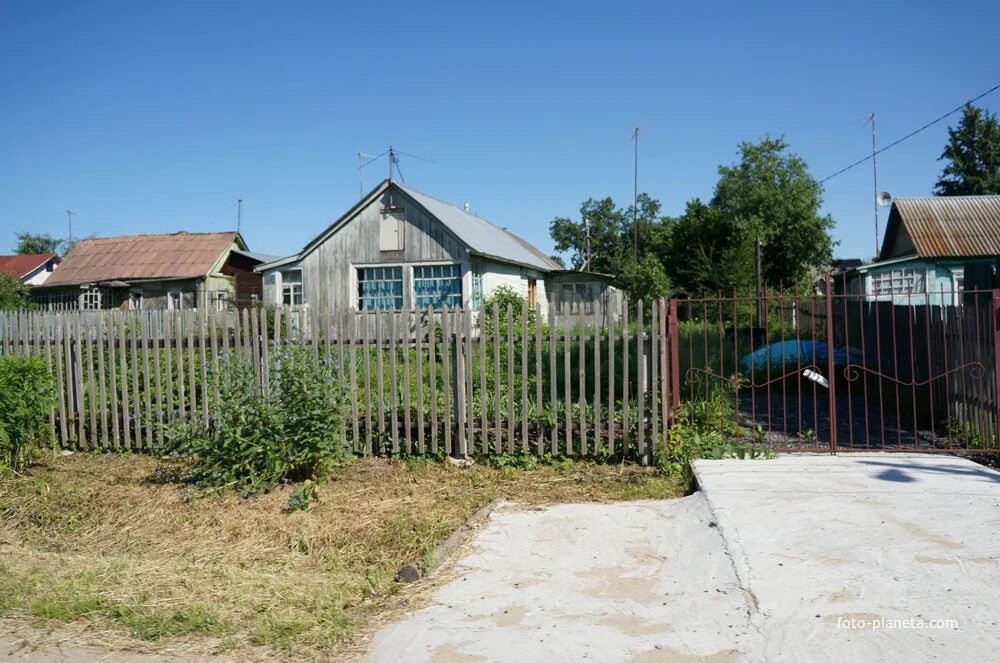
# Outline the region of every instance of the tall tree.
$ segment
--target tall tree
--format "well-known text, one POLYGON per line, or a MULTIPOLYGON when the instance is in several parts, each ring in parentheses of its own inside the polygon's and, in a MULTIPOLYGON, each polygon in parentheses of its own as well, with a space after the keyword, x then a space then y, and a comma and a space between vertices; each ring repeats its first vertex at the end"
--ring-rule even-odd
POLYGON ((18 244, 14 251, 17 254, 31 254, 54 253, 60 253, 67 243, 63 240, 55 238, 48 234, 36 234, 28 232, 16 233, 18 244))
POLYGON ((1000 194, 1000 125, 995 114, 970 104, 965 107, 958 127, 948 129, 949 139, 939 160, 947 161, 935 186, 934 193, 939 196, 1000 194))
POLYGON ((783 138, 766 137, 756 143, 744 142, 739 145, 739 162, 719 168, 719 179, 710 205, 739 227, 743 238, 752 240, 759 236, 762 244, 762 261, 765 281, 770 284, 793 283, 806 276, 812 266, 828 263, 832 258, 833 241, 830 235, 833 224, 832 217, 819 214, 822 198, 822 188, 809 173, 805 161, 791 151, 783 138))
POLYGON ((741 290, 754 282, 754 244, 736 221, 696 198, 688 202, 685 212, 671 224, 667 246, 663 259, 672 282, 679 291, 691 296, 720 291, 729 293, 735 288, 741 290))

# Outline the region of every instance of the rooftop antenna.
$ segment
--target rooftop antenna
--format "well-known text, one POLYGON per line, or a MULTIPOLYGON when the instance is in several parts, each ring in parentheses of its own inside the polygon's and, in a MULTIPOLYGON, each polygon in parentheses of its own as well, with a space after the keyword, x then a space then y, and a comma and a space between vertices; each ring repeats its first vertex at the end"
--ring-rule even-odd
POLYGON ((633 219, 633 238, 634 260, 638 262, 638 244, 637 221, 637 183, 638 161, 638 146, 641 127, 637 126, 632 130, 632 140, 634 143, 634 179, 633 219))
POLYGON ((879 256, 879 222, 878 209, 880 205, 877 182, 877 169, 876 156, 877 152, 876 145, 876 116, 874 112, 871 112, 866 121, 871 123, 873 180, 873 193, 876 199, 874 208, 875 250, 874 256, 877 261, 879 256))
POLYGON ((73 241, 72 224, 72 216, 76 213, 70 210, 66 210, 67 217, 68 221, 68 235, 69 233, 68 242, 71 248, 73 241))
POLYGON ((241 229, 242 204, 242 199, 238 199, 237 204, 237 233, 240 233, 241 229))
POLYGON ((386 151, 378 155, 371 155, 361 152, 357 153, 358 160, 359 182, 359 198, 364 197, 364 181, 363 172, 365 167, 377 160, 382 158, 390 152, 386 151))
POLYGON ((390 146, 388 151, 389 157, 389 178, 392 182, 393 172, 393 166, 399 175, 400 180, 405 183, 405 177, 404 177, 400 167, 399 155, 402 155, 432 164, 435 164, 436 162, 421 156, 397 150, 391 145, 390 146))

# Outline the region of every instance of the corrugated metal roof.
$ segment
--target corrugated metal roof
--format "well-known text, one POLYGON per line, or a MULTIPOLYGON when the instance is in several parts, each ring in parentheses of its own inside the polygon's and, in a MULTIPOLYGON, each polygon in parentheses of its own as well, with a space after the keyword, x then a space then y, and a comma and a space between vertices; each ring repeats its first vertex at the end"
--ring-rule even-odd
POLYGON ((890 241, 894 241, 900 222, 909 235, 919 256, 926 257, 1000 256, 1000 196, 989 196, 955 196, 916 198, 895 198, 882 252, 891 251, 890 241))
POLYGON ((0 273, 7 274, 17 279, 21 279, 27 276, 53 258, 57 257, 55 253, 45 253, 41 254, 23 254, 8 256, 0 256, 0 273))
POLYGON ((528 242, 507 230, 461 208, 423 193, 411 187, 393 182, 401 189, 437 218, 475 253, 500 259, 504 261, 533 267, 546 272, 563 268, 561 266, 528 242))
POLYGON ((235 232, 209 233, 195 233, 180 232, 171 234, 124 236, 81 240, 72 249, 42 287, 78 285, 103 281, 194 278, 207 275, 223 253, 240 236, 235 232))

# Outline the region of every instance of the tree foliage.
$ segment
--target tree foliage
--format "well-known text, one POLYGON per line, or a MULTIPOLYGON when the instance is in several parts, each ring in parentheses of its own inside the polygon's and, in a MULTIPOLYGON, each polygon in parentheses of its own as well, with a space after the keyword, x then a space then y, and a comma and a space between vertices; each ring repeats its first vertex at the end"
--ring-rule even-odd
POLYGON ((28 254, 61 253, 66 248, 67 242, 61 239, 55 238, 48 234, 36 234, 28 232, 16 233, 18 243, 14 251, 17 254, 28 254))
POLYGON ((759 235, 762 247, 762 271, 766 283, 774 286, 802 281, 814 267, 829 264, 834 243, 831 238, 832 218, 820 214, 822 189, 809 174, 805 162, 789 150, 783 139, 767 137, 756 143, 746 142, 739 145, 739 161, 721 168, 712 200, 707 204, 696 198, 689 201, 683 214, 675 219, 661 215, 661 202, 644 193, 639 196, 636 209, 637 252, 633 243, 632 207, 618 208, 611 198, 589 199, 581 206, 579 220, 562 217, 554 219, 549 226, 558 251, 568 253, 574 270, 585 266, 587 251, 587 229, 582 220, 587 219, 590 225, 590 260, 585 269, 616 275, 626 282, 630 297, 646 299, 676 291, 689 295, 748 288, 755 281, 755 241, 759 235))
POLYGON ((670 266, 670 274, 674 284, 680 291, 691 295, 714 292, 731 292, 734 288, 741 289, 754 281, 754 240, 744 232, 736 221, 696 198, 688 203, 685 212, 672 224, 668 246, 664 258, 664 263, 670 266))
POLYGON ((23 309, 29 307, 29 297, 30 287, 20 282, 20 280, 7 274, 0 274, 0 311, 14 311, 23 309))
POLYGON ((957 128, 948 128, 949 139, 939 159, 947 161, 935 186, 934 193, 940 196, 967 195, 991 195, 1000 194, 1000 125, 995 114, 973 105, 966 105, 957 128))
POLYGON ((762 247, 762 263, 765 282, 773 285, 796 282, 805 276, 812 266, 826 264, 832 259, 833 241, 830 234, 834 224, 832 218, 818 213, 822 203, 822 188, 809 173, 805 161, 788 149, 788 144, 782 139, 767 136, 756 143, 744 142, 739 145, 739 161, 719 168, 719 178, 711 205, 732 223, 736 224, 743 239, 752 241, 759 235, 762 247))

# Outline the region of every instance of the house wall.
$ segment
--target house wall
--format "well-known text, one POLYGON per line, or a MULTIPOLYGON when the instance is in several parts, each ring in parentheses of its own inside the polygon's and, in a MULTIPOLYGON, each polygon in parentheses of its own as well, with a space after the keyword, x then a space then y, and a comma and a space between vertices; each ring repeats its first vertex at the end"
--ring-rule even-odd
POLYGON ((958 305, 960 297, 954 292, 958 288, 957 275, 966 267, 966 260, 913 260, 881 265, 873 265, 866 269, 863 276, 864 289, 868 300, 876 301, 891 301, 897 305, 958 305), (878 275, 890 274, 893 270, 913 269, 926 271, 925 285, 922 293, 897 295, 875 295, 875 281, 878 275))
POLYGON ((49 260, 26 277, 21 279, 23 283, 32 286, 42 285, 51 275, 53 270, 56 266, 53 260, 49 260))
POLYGON ((403 309, 413 308, 414 301, 412 268, 417 265, 438 264, 460 264, 462 272, 463 305, 468 305, 471 294, 472 276, 471 271, 472 259, 483 266, 484 297, 501 285, 508 285, 527 298, 528 278, 536 278, 538 302, 547 310, 544 274, 535 270, 488 259, 469 256, 466 246, 435 218, 429 215, 405 193, 390 189, 360 210, 355 215, 298 261, 267 270, 263 274, 264 302, 273 305, 282 305, 283 272, 301 269, 302 277, 303 303, 319 311, 339 311, 358 308, 358 290, 357 269, 364 266, 399 265, 403 267, 403 309), (393 209, 393 216, 401 220, 402 239, 393 239, 393 229, 386 227, 385 209, 393 209), (382 250, 386 245, 402 246, 402 250, 382 250))
POLYGON ((261 299, 263 295, 263 284, 261 275, 254 272, 253 268, 260 262, 247 256, 234 253, 230 253, 229 257, 221 270, 223 274, 234 277, 234 288, 233 292, 236 305, 240 307, 251 305, 261 299))

